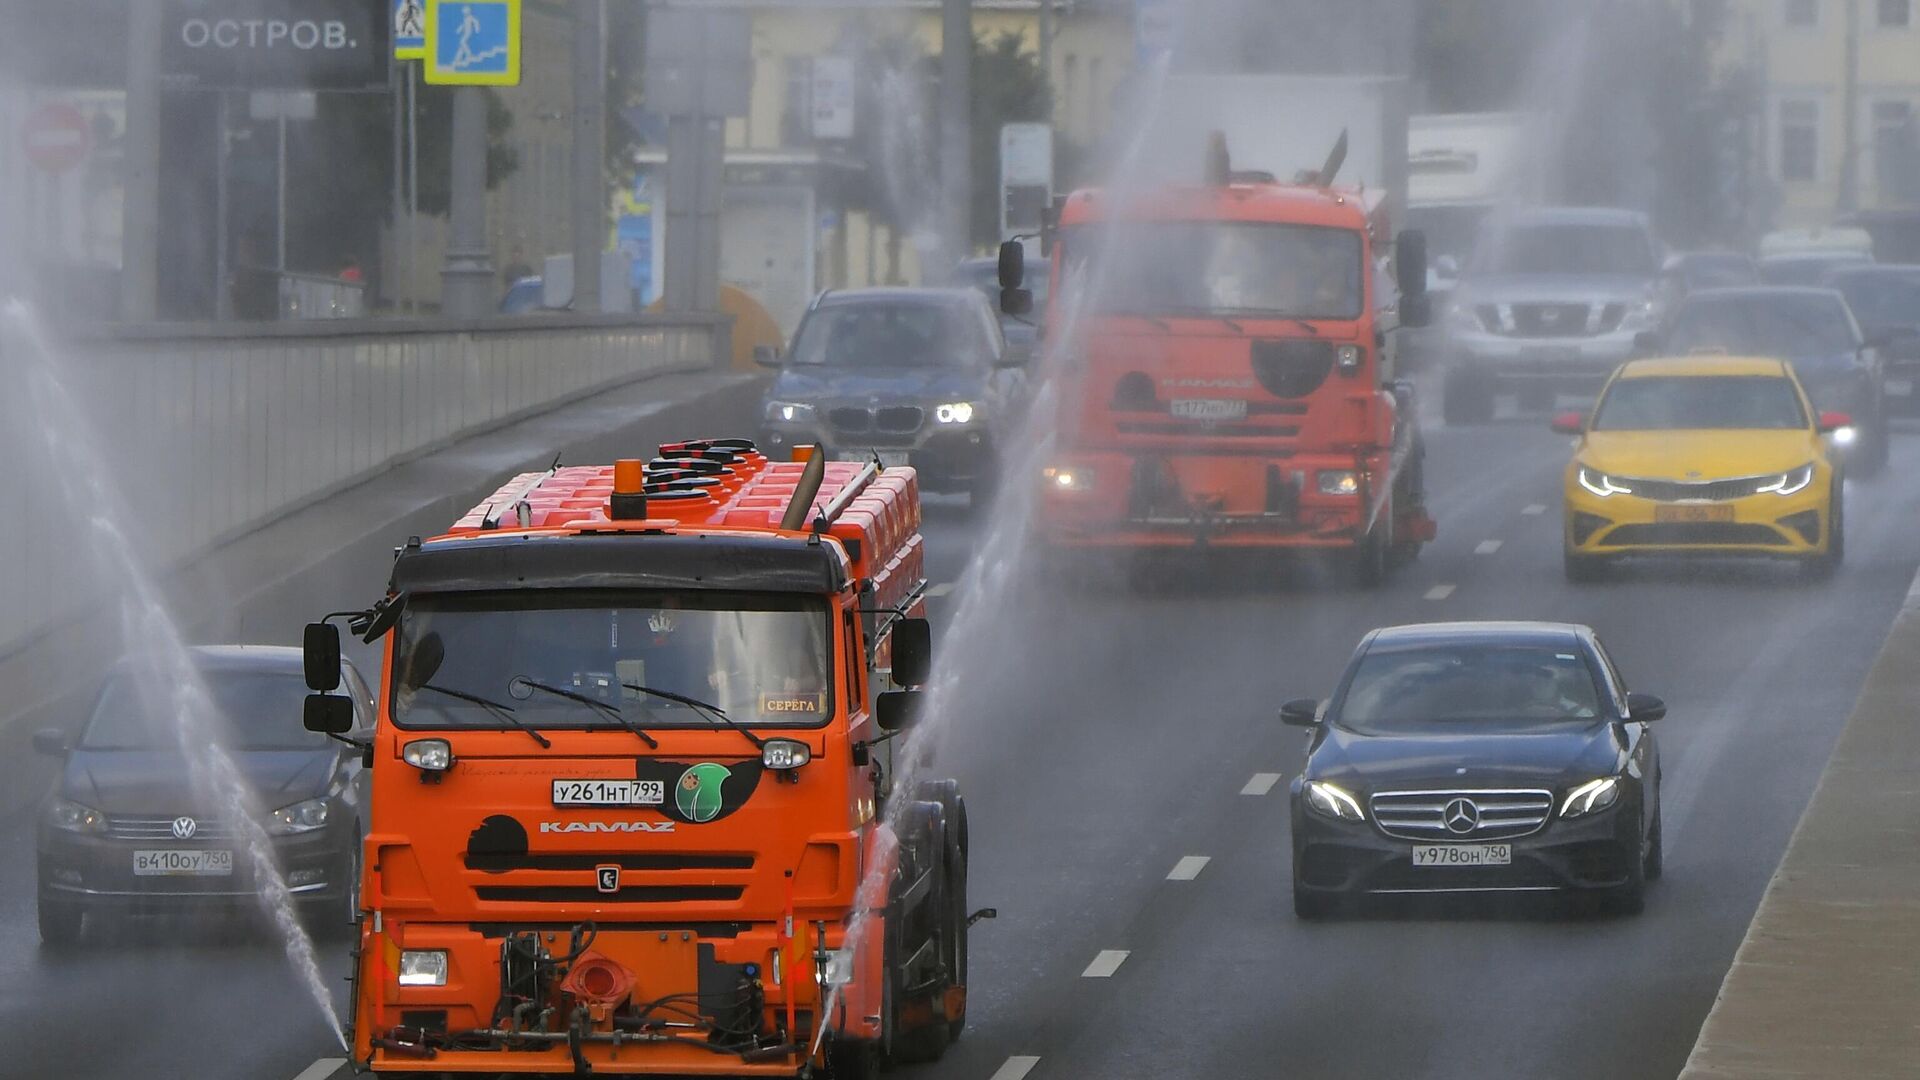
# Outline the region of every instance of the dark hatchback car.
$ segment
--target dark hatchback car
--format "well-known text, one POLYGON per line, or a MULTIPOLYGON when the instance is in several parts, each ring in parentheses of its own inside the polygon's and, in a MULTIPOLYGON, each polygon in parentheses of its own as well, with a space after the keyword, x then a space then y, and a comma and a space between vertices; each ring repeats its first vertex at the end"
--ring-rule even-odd
MULTIPOLYGON (((65 760, 38 827, 38 922, 43 943, 56 947, 79 941, 85 925, 106 918, 230 908, 259 895, 238 832, 214 795, 196 789, 173 722, 150 681, 125 664, 111 672, 77 738, 55 729, 36 734, 36 749, 65 760)), ((303 729, 302 706, 307 692, 300 649, 255 646, 217 646, 192 649, 193 660, 221 714, 211 726, 244 782, 290 892, 319 929, 343 932, 353 921, 366 791, 360 750, 303 729)), ((350 664, 343 664, 343 681, 354 703, 357 738, 369 733, 373 715, 371 691, 350 664)))
POLYGON ((1690 295, 1674 310, 1663 331, 1644 343, 1646 352, 1679 355, 1701 352, 1780 359, 1790 363, 1817 411, 1843 412, 1853 418, 1857 432, 1854 443, 1845 447, 1847 462, 1858 475, 1871 475, 1886 464, 1890 447, 1886 418, 1884 349, 1887 339, 1866 337, 1842 293, 1831 288, 1761 287, 1707 290, 1690 295))
POLYGON ((1584 626, 1545 623, 1449 623, 1378 629, 1362 639, 1325 709, 1312 698, 1287 703, 1281 720, 1312 730, 1306 765, 1292 786, 1293 885, 1296 913, 1307 918, 1331 915, 1359 895, 1578 892, 1596 895, 1612 909, 1631 914, 1643 908, 1645 883, 1661 874, 1660 760, 1650 724, 1665 715, 1659 698, 1629 693, 1594 633, 1584 626))
POLYGON ((1908 413, 1920 412, 1920 264, 1866 264, 1831 271, 1825 284, 1843 293, 1866 337, 1882 342, 1888 400, 1898 400, 1908 413))
POLYGON ((913 465, 926 489, 984 494, 998 476, 997 451, 1014 433, 1026 399, 1028 349, 1007 343, 994 311, 976 289, 878 288, 825 293, 809 307, 786 354, 759 353, 760 362, 780 369, 763 402, 763 446, 776 453, 798 444, 819 444, 841 459, 878 458, 885 465, 913 465))

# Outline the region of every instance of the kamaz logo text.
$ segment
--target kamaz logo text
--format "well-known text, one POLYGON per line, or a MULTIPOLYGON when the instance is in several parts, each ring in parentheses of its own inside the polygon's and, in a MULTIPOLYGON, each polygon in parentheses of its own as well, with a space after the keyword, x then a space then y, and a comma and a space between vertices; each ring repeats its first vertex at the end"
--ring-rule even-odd
POLYGON ((652 822, 640 821, 626 821, 608 822, 604 821, 568 822, 545 821, 540 823, 540 833, 673 833, 675 823, 671 821, 652 822))

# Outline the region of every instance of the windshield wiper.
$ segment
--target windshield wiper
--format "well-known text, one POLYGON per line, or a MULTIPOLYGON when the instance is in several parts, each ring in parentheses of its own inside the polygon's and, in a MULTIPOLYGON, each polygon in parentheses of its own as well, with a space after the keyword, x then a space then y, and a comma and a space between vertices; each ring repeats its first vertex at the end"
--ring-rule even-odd
POLYGON ((730 717, 722 708, 703 701, 677 693, 623 681, 622 686, 636 692, 681 704, 710 715, 744 736, 758 748, 764 748, 765 741, 730 717))
POLYGON ((642 739, 651 749, 658 749, 659 743, 652 735, 630 722, 618 708, 608 703, 578 692, 530 679, 524 676, 515 676, 509 683, 510 692, 515 683, 591 707, 606 715, 623 728, 642 739))
POLYGON ((416 689, 432 690, 438 693, 481 706, 500 719, 525 732, 544 748, 550 748, 551 742, 544 735, 515 716, 512 708, 487 698, 460 690, 431 683, 420 684, 416 689))

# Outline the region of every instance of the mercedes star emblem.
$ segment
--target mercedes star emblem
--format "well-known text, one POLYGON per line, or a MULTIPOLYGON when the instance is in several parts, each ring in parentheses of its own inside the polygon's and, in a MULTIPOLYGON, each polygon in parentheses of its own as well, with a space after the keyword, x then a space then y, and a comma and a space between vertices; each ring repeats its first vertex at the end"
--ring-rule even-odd
POLYGON ((1443 811, 1443 821, 1447 829, 1454 834, 1466 834, 1474 831, 1480 823, 1480 813, 1475 803, 1466 798, 1456 798, 1447 803, 1443 811))
POLYGON ((173 820, 171 827, 172 835, 178 839, 185 840, 190 839, 197 833, 198 823, 194 818, 187 816, 181 816, 173 820))

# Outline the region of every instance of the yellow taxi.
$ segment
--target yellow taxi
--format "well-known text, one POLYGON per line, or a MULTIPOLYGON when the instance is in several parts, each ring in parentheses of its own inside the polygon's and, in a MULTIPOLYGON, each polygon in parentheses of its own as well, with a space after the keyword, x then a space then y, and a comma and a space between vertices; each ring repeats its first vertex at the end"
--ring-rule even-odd
POLYGON ((1697 355, 1683 358, 1633 360, 1621 366, 1605 385, 1590 414, 1564 413, 1553 419, 1554 430, 1580 438, 1565 474, 1565 569, 1570 581, 1593 580, 1615 556, 1643 554, 1696 554, 1787 557, 1800 560, 1807 573, 1823 577, 1838 567, 1844 553, 1843 487, 1834 443, 1851 435, 1851 418, 1839 412, 1816 413, 1789 364, 1776 360, 1697 355))

